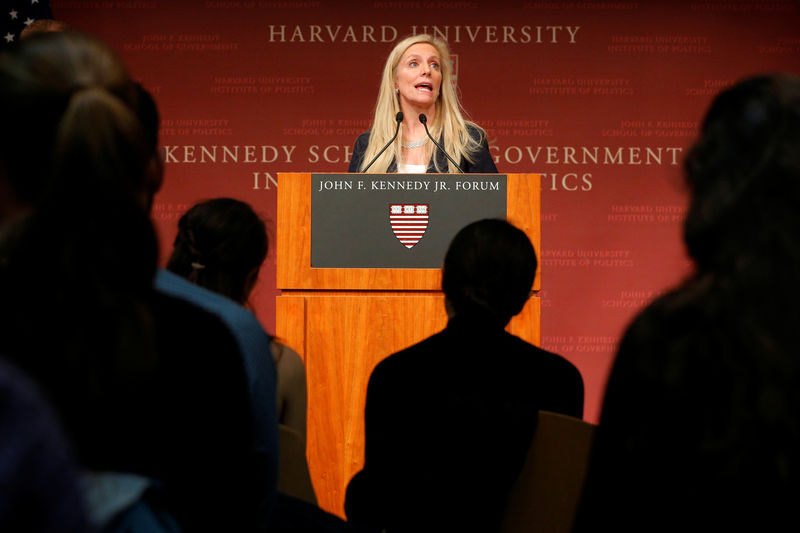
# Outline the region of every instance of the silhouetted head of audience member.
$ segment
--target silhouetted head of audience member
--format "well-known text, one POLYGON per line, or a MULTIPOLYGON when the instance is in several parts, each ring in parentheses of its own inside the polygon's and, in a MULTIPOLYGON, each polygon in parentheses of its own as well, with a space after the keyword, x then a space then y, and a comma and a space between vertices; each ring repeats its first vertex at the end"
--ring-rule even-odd
MULTIPOLYGON (((0 345, 11 359, 39 380, 47 392, 58 399, 61 413, 100 409, 104 395, 125 394, 148 369, 154 345, 148 302, 157 261, 157 240, 145 208, 147 201, 147 168, 151 152, 136 113, 138 91, 119 58, 106 45, 91 37, 69 31, 34 34, 0 56, 0 114, 6 127, 0 128, 0 180, 16 201, 16 221, 12 224, 13 208, 0 213, 0 220, 13 226, 0 244, 0 294, 4 294, 0 314, 0 345)), ((81 421, 65 420, 66 427, 73 428, 81 421)))
POLYGON ((768 277, 774 269, 789 266, 800 267, 800 121, 800 78, 787 75, 769 75, 747 79, 722 92, 713 102, 704 120, 699 139, 688 154, 685 163, 685 173, 691 196, 691 202, 685 222, 684 234, 689 253, 695 260, 700 271, 726 272, 750 275, 759 272, 768 277))
MULTIPOLYGON (((2 128, 0 134, 0 159, 8 189, 20 205, 37 214, 30 229, 51 222, 53 227, 37 236, 54 246, 43 263, 50 272, 76 270, 76 257, 103 257, 103 261, 92 261, 97 275, 124 280, 127 285, 149 283, 157 257, 156 241, 144 208, 147 204, 147 168, 151 151, 146 136, 136 115, 140 94, 121 61, 109 47, 87 35, 71 32, 54 32, 33 35, 0 57, 0 114, 14 127, 2 128)), ((37 239, 28 238, 28 244, 42 246, 37 239)))
POLYGON ((199 203, 187 211, 179 220, 178 231, 167 269, 203 287, 226 296, 239 303, 245 304, 256 281, 259 270, 267 255, 268 249, 268 239, 265 224, 247 203, 229 198, 218 198, 199 203))
POLYGON ((448 303, 448 309, 451 314, 491 319, 507 324, 513 316, 520 312, 530 295, 537 266, 537 259, 533 246, 525 233, 504 220, 496 219, 486 219, 469 224, 457 233, 453 239, 445 256, 442 277, 442 288, 448 303))
MULTIPOLYGON (((59 186, 62 190, 97 190, 90 186, 109 187, 107 193, 123 188, 141 195, 146 144, 139 122, 131 111, 136 109, 138 93, 124 66, 113 51, 101 42, 83 34, 68 32, 36 33, 0 56, 0 114, 6 127, 0 128, 0 157, 10 193, 20 207, 29 207, 40 201, 49 187, 51 196, 59 186)), ((0 213, 1 221, 8 213, 0 213)))

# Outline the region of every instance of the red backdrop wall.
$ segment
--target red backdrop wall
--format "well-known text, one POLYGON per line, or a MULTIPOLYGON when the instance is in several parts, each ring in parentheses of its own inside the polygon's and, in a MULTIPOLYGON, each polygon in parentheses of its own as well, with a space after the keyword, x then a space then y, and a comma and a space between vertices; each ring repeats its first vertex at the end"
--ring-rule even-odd
MULTIPOLYGON (((369 127, 383 62, 395 40, 411 33, 434 32, 450 41, 463 104, 472 118, 487 129, 499 171, 543 173, 542 316, 543 346, 566 356, 580 368, 586 383, 586 419, 597 421, 605 382, 619 336, 635 311, 683 276, 689 268, 679 236, 686 199, 681 187, 681 161, 714 94, 740 77, 767 71, 800 72, 800 3, 794 0, 596 1, 409 0, 405 1, 283 0, 51 0, 54 17, 105 39, 123 55, 133 74, 153 92, 163 115, 161 138, 166 158, 166 183, 154 206, 163 255, 169 253, 179 215, 198 200, 225 195, 249 201, 263 216, 274 220, 278 171, 345 172, 355 137, 369 127)), ((254 299, 255 311, 268 329, 275 328, 275 258, 271 255, 262 271, 254 299)))

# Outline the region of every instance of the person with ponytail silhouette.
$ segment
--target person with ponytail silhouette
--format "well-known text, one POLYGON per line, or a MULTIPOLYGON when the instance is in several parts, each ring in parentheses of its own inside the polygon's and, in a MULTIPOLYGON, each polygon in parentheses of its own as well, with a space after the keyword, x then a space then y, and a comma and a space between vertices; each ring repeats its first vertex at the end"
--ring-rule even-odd
MULTIPOLYGON (((268 238, 265 223, 247 203, 231 198, 216 198, 199 203, 191 208, 180 218, 173 250, 167 264, 167 269, 202 287, 227 297, 245 307, 257 281, 259 272, 268 252, 268 238)), ((279 423, 294 429, 305 441, 306 427, 307 389, 305 367, 301 358, 294 350, 272 338, 270 349, 277 369, 276 399, 279 423)))
MULTIPOLYGON (((158 245, 147 211, 157 179, 148 137, 137 115, 141 94, 119 58, 102 42, 74 31, 34 34, 0 56, 0 225, 0 352, 35 380, 55 408, 82 468, 95 474, 114 472, 157 482, 163 489, 168 508, 184 531, 254 531, 261 522, 265 503, 275 485, 268 468, 252 449, 252 419, 245 374, 235 340, 219 319, 192 305, 153 290, 158 245)), ((123 506, 137 498, 137 484, 126 484, 129 499, 90 506, 90 512, 123 506)), ((102 519, 94 514, 95 526, 103 526, 102 519)), ((104 495, 113 500, 123 492, 104 495)))

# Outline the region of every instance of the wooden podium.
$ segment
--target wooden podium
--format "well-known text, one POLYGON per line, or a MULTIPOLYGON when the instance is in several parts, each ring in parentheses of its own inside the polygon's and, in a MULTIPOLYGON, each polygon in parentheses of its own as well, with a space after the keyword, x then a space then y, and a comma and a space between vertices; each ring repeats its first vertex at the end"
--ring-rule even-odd
MULTIPOLYGON (((306 365, 308 385, 308 432, 307 451, 310 473, 320 507, 342 517, 346 485, 362 467, 364 454, 364 411, 367 384, 371 371, 382 359, 443 329, 447 322, 439 269, 351 268, 311 268, 311 173, 279 173, 277 208, 277 287, 282 293, 276 300, 276 336, 302 355, 306 365)), ((508 174, 507 179, 507 219, 529 236, 538 254, 540 249, 540 174, 508 174)), ((534 295, 509 325, 509 331, 538 346, 540 339, 540 299, 534 295)), ((537 271, 534 291, 540 289, 540 277, 537 271)))

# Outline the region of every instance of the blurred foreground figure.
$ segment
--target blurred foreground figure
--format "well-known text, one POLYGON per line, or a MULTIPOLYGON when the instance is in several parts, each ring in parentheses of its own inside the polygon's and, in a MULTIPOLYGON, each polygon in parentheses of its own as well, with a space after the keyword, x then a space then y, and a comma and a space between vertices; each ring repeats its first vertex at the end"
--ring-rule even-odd
MULTIPOLYGON (((275 483, 253 449, 253 426, 246 378, 235 339, 217 318, 184 301, 156 292, 153 287, 158 245, 146 210, 155 184, 160 179, 152 162, 153 151, 138 116, 141 93, 116 55, 107 46, 90 37, 69 31, 34 34, 0 57, 0 190, 0 351, 36 381, 59 415, 81 467, 96 474, 120 473, 163 485, 168 504, 184 531, 250 531, 261 521, 266 500, 275 483)), ((115 501, 117 509, 134 502, 115 501)))
POLYGON ((797 530, 800 523, 795 507, 800 490, 800 310, 800 78, 776 75, 746 79, 716 97, 703 123, 700 137, 685 159, 685 172, 691 200, 684 228, 686 246, 695 263, 695 273, 677 288, 655 301, 634 320, 624 337, 609 381, 576 531, 797 530))
POLYGON ((36 533, 81 533, 90 531, 80 487, 78 470, 58 421, 38 391, 36 385, 0 359, 0 531, 14 531, 36 533))

